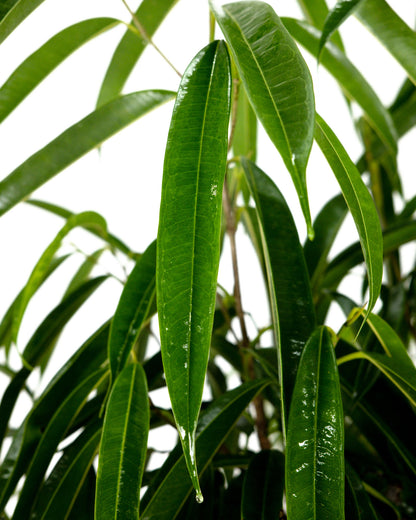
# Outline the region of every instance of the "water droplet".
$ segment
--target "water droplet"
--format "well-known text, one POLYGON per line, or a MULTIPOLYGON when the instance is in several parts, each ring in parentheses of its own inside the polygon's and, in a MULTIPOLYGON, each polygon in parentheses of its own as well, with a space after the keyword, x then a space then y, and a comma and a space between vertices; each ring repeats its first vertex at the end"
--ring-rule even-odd
POLYGON ((202 494, 199 490, 196 494, 196 500, 198 503, 202 503, 204 499, 202 494))

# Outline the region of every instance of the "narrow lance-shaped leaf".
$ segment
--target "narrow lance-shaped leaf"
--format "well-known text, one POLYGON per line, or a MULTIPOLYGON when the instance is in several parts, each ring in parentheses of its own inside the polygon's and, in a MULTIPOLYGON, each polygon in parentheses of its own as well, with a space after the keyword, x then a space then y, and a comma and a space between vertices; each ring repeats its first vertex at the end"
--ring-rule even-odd
POLYGON ((304 346, 315 326, 315 317, 308 272, 293 217, 281 193, 268 176, 252 163, 243 158, 242 163, 256 207, 257 216, 261 230, 263 250, 266 266, 272 314, 279 364, 280 383, 282 399, 282 410, 283 432, 287 431, 285 425, 289 411, 289 406, 299 362, 304 346))
POLYGON ((78 48, 91 39, 120 23, 119 21, 111 18, 96 18, 77 23, 65 29, 54 36, 30 56, 17 68, 0 88, 0 122, 4 120, 18 105, 48 74, 78 48))
POLYGON ((80 121, 69 128, 43 148, 31 156, 0 182, 0 217, 16 204, 28 196, 35 190, 78 159, 126 126, 158 106, 168 101, 174 97, 174 92, 150 90, 134 93, 118 98, 93 112, 80 121))
POLYGON ((146 456, 147 440, 149 428, 149 408, 146 377, 142 367, 137 362, 125 367, 118 377, 111 392, 106 412, 100 449, 97 479, 95 510, 95 519, 100 520, 136 520, 139 516, 140 488, 146 456))
POLYGON ((139 334, 143 322, 147 317, 150 305, 152 304, 155 293, 156 261, 156 240, 147 249, 138 261, 128 278, 119 301, 112 323, 109 342, 109 356, 112 378, 114 382, 118 374, 123 368, 127 360, 133 346, 139 334))
MULTIPOLYGON (((131 72, 148 44, 148 38, 151 38, 171 9, 176 4, 178 0, 142 0, 135 14, 136 19, 139 21, 141 28, 144 34, 139 34, 136 29, 128 28, 119 43, 113 55, 105 75, 100 91, 97 102, 97 108, 102 105, 119 96, 131 72)), ((130 23, 134 28, 134 21, 130 23)))
POLYGON ((383 266, 383 243, 381 229, 376 208, 369 192, 364 184, 356 167, 335 135, 322 118, 317 115, 315 137, 334 173, 354 220, 358 232, 363 253, 367 268, 369 284, 369 298, 367 314, 373 309, 381 289, 383 266))
POLYGON ((6 2, 1 2, 0 7, 0 44, 5 40, 22 21, 45 0, 9 0, 6 2))
POLYGON ((299 520, 344 519, 344 420, 338 372, 334 350, 328 330, 323 326, 313 333, 304 350, 300 363, 290 410, 286 450, 286 494, 288 518, 299 520))
POLYGON ((380 520, 374 509, 369 496, 365 490, 362 482, 355 470, 347 462, 345 467, 346 473, 346 480, 347 484, 346 491, 346 508, 347 518, 353 518, 357 520, 380 520))
POLYGON ((232 50, 239 73, 254 110, 269 136, 281 155, 293 179, 308 228, 308 235, 313 235, 306 185, 306 168, 313 140, 313 132, 315 111, 312 81, 308 68, 295 43, 270 5, 262 2, 247 1, 228 4, 218 8, 210 3, 216 18, 232 50))
POLYGON ((416 34, 397 14, 384 0, 363 0, 355 14, 358 18, 386 48, 405 70, 411 80, 416 84, 416 60, 414 59, 416 54, 416 34))
POLYGON ((214 42, 205 48, 192 60, 181 81, 170 127, 164 165, 157 251, 157 297, 162 354, 167 384, 173 409, 189 470, 200 501, 201 499, 195 462, 195 433, 206 371, 213 320, 220 247, 221 198, 226 165, 231 80, 229 58, 225 44, 221 42, 214 42))

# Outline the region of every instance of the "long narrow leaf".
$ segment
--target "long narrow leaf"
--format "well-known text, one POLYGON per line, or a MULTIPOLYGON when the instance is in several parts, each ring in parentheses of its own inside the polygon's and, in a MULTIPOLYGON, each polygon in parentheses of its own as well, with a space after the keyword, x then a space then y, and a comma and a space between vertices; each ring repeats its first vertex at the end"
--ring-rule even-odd
POLYGON ((0 3, 0 43, 2 43, 24 19, 41 4, 45 0, 9 0, 5 2, 0 3))
POLYGON ((241 160, 256 207, 257 216, 262 233, 262 244, 268 279, 269 290, 279 366, 283 413, 282 418, 284 432, 297 371, 299 362, 304 346, 315 326, 315 317, 308 272, 294 221, 286 202, 280 192, 267 175, 249 161, 241 160))
POLYGON ((65 29, 50 39, 41 47, 27 58, 12 74, 0 88, 0 122, 4 120, 18 105, 48 74, 77 49, 89 40, 117 25, 120 21, 110 18, 96 18, 77 23, 65 29))
POLYGON ((145 462, 149 427, 149 408, 146 377, 141 365, 133 363, 122 370, 115 383, 109 399, 104 424, 100 449, 97 479, 95 516, 96 520, 136 520, 139 514, 140 492, 142 476, 145 462))
POLYGON ((326 328, 322 327, 314 332, 304 350, 300 363, 290 411, 286 451, 286 494, 288 518, 299 520, 344 519, 344 420, 337 365, 330 335, 326 328))
POLYGON ((373 507, 369 496, 365 490, 362 482, 355 470, 346 462, 346 480, 347 484, 346 491, 346 508, 347 518, 358 520, 380 520, 373 507))
POLYGON ((6 212, 23 199, 29 196, 32 192, 75 161, 129 124, 158 106, 174 98, 173 92, 150 90, 130 94, 116 99, 93 112, 66 130, 42 149, 30 157, 0 182, 0 216, 6 212))
POLYGON ((383 268, 383 244, 380 224, 377 212, 370 194, 365 186, 357 169, 338 139, 323 119, 317 115, 315 137, 317 142, 329 163, 336 177, 354 220, 359 236, 361 245, 367 268, 370 294, 368 305, 368 314, 373 308, 379 295, 381 288, 383 268))
POLYGON ((226 166, 228 123, 229 119, 231 82, 229 58, 225 44, 221 42, 213 42, 199 53, 192 61, 182 79, 172 117, 165 157, 160 213, 157 252, 157 297, 162 354, 169 394, 188 466, 195 488, 199 490, 194 451, 195 431, 201 402, 213 321, 220 248, 221 198, 226 166))
POLYGON ((293 180, 310 234, 312 230, 306 184, 306 168, 313 140, 314 117, 315 113, 313 88, 310 73, 304 60, 293 40, 272 8, 267 3, 247 1, 228 4, 220 8, 212 6, 215 16, 232 50, 238 70, 252 105, 269 136, 280 153, 293 180))

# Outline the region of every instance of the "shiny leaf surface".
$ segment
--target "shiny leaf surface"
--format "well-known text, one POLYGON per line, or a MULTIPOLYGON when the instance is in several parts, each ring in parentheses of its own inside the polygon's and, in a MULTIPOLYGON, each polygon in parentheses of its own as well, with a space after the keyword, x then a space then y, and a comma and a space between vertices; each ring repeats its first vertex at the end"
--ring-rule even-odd
POLYGON ((313 140, 314 116, 315 112, 313 87, 309 70, 295 43, 270 5, 265 3, 248 1, 224 5, 222 8, 212 7, 216 18, 232 50, 239 73, 251 103, 258 117, 272 141, 280 153, 293 179, 308 228, 308 233, 312 233, 309 207, 306 184, 306 168, 313 140))
POLYGON ((165 157, 157 244, 157 297, 162 355, 169 394, 188 466, 195 488, 199 488, 194 452, 195 432, 201 401, 212 329, 220 248, 221 198, 226 166, 231 79, 228 53, 224 42, 214 42, 197 54, 188 67, 182 79, 172 117, 165 157))
POLYGON ((344 420, 337 365, 330 335, 326 328, 321 327, 313 333, 304 350, 300 363, 290 410, 286 450, 286 497, 288 518, 299 520, 344 519, 344 420))

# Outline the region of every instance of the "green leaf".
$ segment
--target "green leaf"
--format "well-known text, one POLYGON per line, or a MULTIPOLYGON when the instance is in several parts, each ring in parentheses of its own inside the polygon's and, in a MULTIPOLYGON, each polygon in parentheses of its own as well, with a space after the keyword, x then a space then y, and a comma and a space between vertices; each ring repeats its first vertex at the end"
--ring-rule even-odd
MULTIPOLYGON (((207 468, 215 454, 233 428, 237 420, 251 401, 269 382, 264 380, 257 380, 245 383, 223 395, 210 405, 208 409, 201 415, 196 438, 196 461, 202 473, 207 468)), ((187 476, 187 466, 178 446, 170 455, 149 487, 142 500, 142 507, 141 520, 174 520, 191 492, 192 486, 187 476)))
POLYGON ((358 475, 350 464, 346 463, 345 469, 346 471, 346 480, 347 484, 346 491, 346 509, 347 517, 356 520, 380 520, 373 507, 369 496, 365 490, 362 482, 358 475))
POLYGON ((24 288, 13 318, 12 339, 16 343, 19 330, 22 319, 27 306, 30 300, 41 284, 45 276, 56 253, 61 246, 63 240, 72 229, 79 226, 84 226, 94 228, 99 230, 101 234, 105 236, 106 232, 106 221, 98 214, 94 212, 84 212, 69 218, 69 219, 43 253, 32 271, 24 288))
POLYGON ((140 332, 142 324, 147 317, 155 295, 156 259, 156 240, 147 249, 138 261, 128 278, 119 301, 113 320, 110 334, 109 345, 109 359, 112 377, 113 382, 123 369, 140 332))
POLYGON ((80 266, 72 278, 63 296, 63 299, 82 285, 90 279, 90 275, 94 269, 97 265, 100 258, 106 249, 102 248, 97 250, 91 254, 85 257, 85 259, 80 266))
POLYGON ((115 383, 110 395, 104 422, 98 466, 95 511, 95 519, 100 520, 114 519, 127 520, 137 520, 139 513, 140 490, 146 455, 147 441, 149 426, 149 406, 146 379, 143 369, 139 363, 133 363, 122 370, 115 383))
POLYGON ((129 124, 158 106, 168 101, 174 97, 173 92, 150 90, 130 94, 116 99, 93 112, 77 123, 70 127, 47 145, 26 160, 5 178, 0 184, 0 217, 16 204, 72 163, 129 124))
MULTIPOLYGON (((97 102, 97 107, 101 106, 115 98, 120 94, 131 72, 147 46, 149 38, 151 38, 172 7, 176 4, 178 0, 142 0, 135 14, 135 15, 141 26, 143 34, 139 34, 136 30, 131 27, 126 31, 119 43, 113 55, 105 75, 100 91, 97 102)), ((130 25, 134 26, 133 21, 130 25)))
POLYGON ((5 40, 22 21, 45 0, 4 0, 0 6, 0 44, 5 40))
POLYGON ((243 158, 242 163, 255 204, 262 237, 263 252, 265 259, 275 337, 278 353, 283 412, 282 417, 284 433, 286 430, 285 426, 299 362, 304 346, 315 326, 315 317, 308 272, 294 221, 289 209, 281 193, 268 176, 252 163, 243 158))
MULTIPOLYGON (((379 137, 392 153, 397 153, 397 133, 390 114, 382 103, 374 90, 356 67, 352 64, 341 50, 329 42, 321 54, 321 63, 333 76, 337 80, 348 99, 355 100, 363 110, 366 118, 379 137)), ((306 23, 288 18, 282 18, 283 22, 290 33, 306 50, 317 58, 321 33, 306 23)))
POLYGON ((232 144, 234 156, 244 156, 255 162, 257 154, 257 118, 247 96, 245 89, 240 86, 239 90, 236 123, 232 144))
POLYGON ((340 26, 354 11, 362 0, 338 0, 336 4, 326 18, 319 43, 318 54, 318 61, 325 45, 331 36, 340 26))
POLYGON ((276 520, 282 507, 284 483, 284 457, 282 453, 275 450, 265 450, 255 455, 250 463, 244 480, 241 509, 242 518, 245 520, 276 520))
POLYGON ((194 452, 195 432, 201 401, 212 329, 220 248, 221 197, 226 167, 228 123, 229 119, 231 82, 229 58, 225 44, 221 42, 214 42, 197 54, 188 67, 181 81, 170 127, 165 157, 160 212, 157 254, 157 297, 162 354, 167 383, 173 410, 190 472, 195 488, 199 488, 194 452))
POLYGON ((35 87, 45 78, 63 61, 78 48, 91 39, 120 23, 119 21, 111 18, 96 18, 77 23, 65 29, 54 36, 41 47, 27 58, 12 74, 0 88, 0 122, 4 120, 35 87))
POLYGON ((306 168, 313 140, 313 132, 315 111, 312 81, 307 65, 293 40, 272 8, 267 3, 246 1, 228 4, 219 9, 211 5, 217 20, 232 50, 239 73, 251 103, 258 117, 272 141, 280 153, 293 179, 308 228, 308 234, 312 234, 312 230, 306 183, 306 168))
POLYGON ((300 363, 290 410, 286 450, 286 494, 288 518, 299 520, 344 519, 344 421, 337 365, 329 331, 322 326, 314 332, 304 350, 300 363))
POLYGON ((318 144, 331 167, 340 186, 346 202, 354 220, 359 236, 362 249, 367 268, 369 284, 369 298, 367 314, 373 309, 379 295, 381 288, 383 269, 383 244, 380 224, 376 208, 370 194, 365 186, 357 169, 345 150, 333 132, 321 117, 317 115, 315 137, 318 144))
POLYGON ((356 12, 357 17, 385 47, 405 70, 411 80, 416 84, 416 61, 414 57, 416 53, 416 34, 397 14, 384 0, 364 0, 361 4, 356 12))

